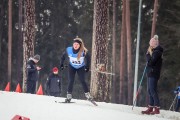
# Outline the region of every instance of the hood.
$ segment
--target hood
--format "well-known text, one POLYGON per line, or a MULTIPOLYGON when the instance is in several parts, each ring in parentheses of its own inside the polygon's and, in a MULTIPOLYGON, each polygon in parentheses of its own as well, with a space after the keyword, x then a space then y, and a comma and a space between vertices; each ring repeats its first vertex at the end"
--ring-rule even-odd
POLYGON ((28 62, 32 62, 34 65, 35 63, 32 57, 30 57, 28 61, 28 62))

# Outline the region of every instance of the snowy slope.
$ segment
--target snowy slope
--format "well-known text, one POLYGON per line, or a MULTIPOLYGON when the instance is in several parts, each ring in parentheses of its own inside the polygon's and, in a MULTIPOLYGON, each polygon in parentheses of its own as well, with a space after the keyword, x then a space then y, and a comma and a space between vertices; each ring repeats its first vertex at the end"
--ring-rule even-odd
POLYGON ((113 104, 101 102, 97 102, 99 106, 95 106, 89 102, 85 100, 79 100, 73 99, 74 103, 69 104, 61 103, 55 103, 55 100, 62 101, 64 101, 64 98, 58 98, 47 96, 36 95, 20 93, 0 91, 0 120, 10 120, 16 115, 21 115, 30 118, 30 120, 180 120, 180 113, 162 110, 160 115, 142 115, 141 112, 144 108, 138 107, 134 107, 134 110, 132 110, 132 106, 123 105, 117 104, 113 104))

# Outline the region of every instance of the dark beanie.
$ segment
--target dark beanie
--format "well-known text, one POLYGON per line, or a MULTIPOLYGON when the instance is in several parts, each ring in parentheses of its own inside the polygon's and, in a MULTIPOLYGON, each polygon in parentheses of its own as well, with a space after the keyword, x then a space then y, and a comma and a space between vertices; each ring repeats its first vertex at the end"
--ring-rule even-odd
POLYGON ((39 61, 40 59, 40 55, 36 54, 33 58, 39 61))
POLYGON ((80 40, 76 39, 75 38, 74 43, 76 42, 80 44, 81 46, 82 42, 80 40))

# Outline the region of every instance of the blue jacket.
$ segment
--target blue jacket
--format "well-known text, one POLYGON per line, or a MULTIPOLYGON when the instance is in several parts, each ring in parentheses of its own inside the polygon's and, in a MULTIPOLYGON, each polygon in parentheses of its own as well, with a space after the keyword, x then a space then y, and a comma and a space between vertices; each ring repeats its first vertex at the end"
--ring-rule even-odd
POLYGON ((180 99, 180 86, 173 92, 176 94, 178 94, 178 99, 180 99))

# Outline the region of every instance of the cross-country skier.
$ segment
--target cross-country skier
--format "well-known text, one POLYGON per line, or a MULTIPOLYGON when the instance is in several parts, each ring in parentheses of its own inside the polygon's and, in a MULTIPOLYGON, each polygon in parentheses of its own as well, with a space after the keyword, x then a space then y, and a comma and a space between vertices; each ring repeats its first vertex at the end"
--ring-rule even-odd
POLYGON ((76 37, 73 42, 73 46, 69 47, 67 47, 65 52, 63 54, 61 58, 60 67, 62 70, 64 67, 63 63, 68 56, 69 67, 68 65, 68 82, 67 97, 65 101, 66 102, 70 102, 72 98, 73 84, 74 84, 75 74, 77 73, 79 77, 79 79, 82 85, 85 95, 86 98, 88 99, 92 99, 91 95, 90 95, 88 87, 85 81, 85 73, 89 71, 89 69, 90 57, 89 57, 87 49, 86 49, 82 40, 83 39, 76 37))
POLYGON ((177 104, 175 110, 177 113, 179 111, 180 105, 180 86, 173 92, 178 95, 178 99, 177 104))
POLYGON ((142 114, 159 114, 160 112, 160 102, 159 100, 157 88, 158 80, 160 78, 160 74, 162 63, 162 59, 163 49, 159 44, 158 36, 156 35, 150 40, 149 45, 150 45, 147 52, 146 56, 147 60, 147 75, 148 79, 147 82, 149 97, 148 109, 144 111, 142 111, 142 114), (153 110, 154 108, 154 112, 153 110))

